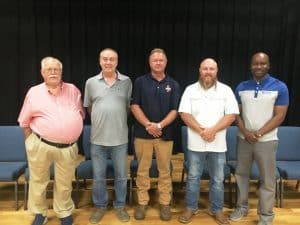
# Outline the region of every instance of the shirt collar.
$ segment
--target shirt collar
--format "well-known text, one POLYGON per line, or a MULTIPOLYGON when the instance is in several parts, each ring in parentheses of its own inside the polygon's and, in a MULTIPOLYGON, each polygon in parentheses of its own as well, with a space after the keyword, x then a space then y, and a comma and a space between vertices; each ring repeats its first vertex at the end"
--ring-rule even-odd
POLYGON ((258 84, 256 83, 262 84, 266 83, 269 79, 270 78, 270 74, 266 74, 263 78, 263 79, 258 82, 254 79, 253 80, 256 84, 258 84))
MULTIPOLYGON (((124 76, 118 71, 116 71, 117 75, 116 80, 124 80, 124 76)), ((98 79, 100 80, 104 79, 103 75, 103 71, 101 71, 98 75, 98 79)))
MULTIPOLYGON (((48 93, 52 94, 47 86, 45 82, 43 84, 44 88, 48 93)), ((65 82, 61 81, 61 86, 60 87, 61 91, 63 91, 65 86, 65 82)))
POLYGON ((148 78, 156 82, 160 82, 159 83, 165 82, 169 80, 169 77, 166 73, 165 76, 162 80, 159 81, 154 78, 150 72, 148 75, 148 78))

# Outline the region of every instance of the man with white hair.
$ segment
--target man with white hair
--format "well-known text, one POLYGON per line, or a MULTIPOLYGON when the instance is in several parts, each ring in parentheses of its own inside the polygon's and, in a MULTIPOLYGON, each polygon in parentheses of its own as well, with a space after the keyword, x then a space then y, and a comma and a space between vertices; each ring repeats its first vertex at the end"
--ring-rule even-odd
POLYGON ((47 221, 47 212, 46 189, 49 182, 49 169, 51 164, 54 163, 55 175, 53 197, 53 208, 55 212, 60 219, 62 225, 73 225, 72 211, 74 208, 74 204, 71 198, 72 186, 72 181, 75 171, 78 152, 78 147, 76 142, 82 132, 84 113, 81 100, 81 93, 73 84, 62 82, 62 64, 58 59, 51 57, 46 57, 41 62, 41 72, 44 82, 31 88, 26 95, 18 120, 20 127, 24 128, 25 143, 30 176, 29 183, 29 192, 28 207, 29 211, 36 215, 31 225, 44 225, 47 221))

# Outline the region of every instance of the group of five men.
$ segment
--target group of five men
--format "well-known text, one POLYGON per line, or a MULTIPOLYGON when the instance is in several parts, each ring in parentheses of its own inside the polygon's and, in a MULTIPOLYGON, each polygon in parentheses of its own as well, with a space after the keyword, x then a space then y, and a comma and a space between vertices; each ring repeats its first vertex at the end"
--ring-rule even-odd
POLYGON ((45 82, 31 88, 26 95, 18 120, 20 125, 24 130, 30 175, 29 188, 29 211, 36 215, 31 225, 41 225, 47 223, 46 187, 49 181, 49 166, 54 161, 55 175, 53 208, 63 225, 73 225, 72 211, 75 206, 71 198, 72 180, 76 166, 78 150, 76 142, 81 132, 85 115, 84 106, 91 118, 91 129, 90 146, 93 169, 93 201, 96 208, 88 220, 93 224, 99 223, 107 210, 108 196, 106 185, 106 174, 107 158, 113 159, 115 198, 113 202, 114 212, 120 221, 127 222, 130 218, 126 210, 128 134, 127 117, 130 110, 136 120, 134 127, 134 144, 138 165, 136 182, 138 203, 134 211, 134 219, 139 220, 144 219, 148 208, 150 183, 149 171, 154 153, 157 160, 157 168, 159 172, 158 187, 161 220, 167 221, 171 219, 171 211, 170 207, 172 188, 172 182, 170 172, 170 164, 173 146, 174 121, 179 113, 181 118, 188 128, 188 173, 186 185, 185 209, 178 219, 181 223, 189 223, 198 210, 199 186, 204 165, 206 161, 210 177, 209 192, 210 206, 209 211, 219 225, 229 224, 229 219, 223 214, 224 192, 223 182, 224 178, 223 168, 226 162, 226 128, 236 121, 239 128, 237 151, 238 156, 236 174, 238 189, 237 207, 228 218, 234 222, 248 214, 248 202, 249 172, 253 159, 257 163, 261 176, 258 211, 259 217, 258 225, 271 225, 274 217, 273 208, 273 201, 275 193, 275 170, 276 150, 278 142, 277 128, 284 120, 289 102, 287 87, 284 83, 269 75, 270 63, 268 55, 261 52, 254 54, 251 60, 250 67, 253 78, 238 85, 234 94, 230 87, 217 80, 218 67, 215 59, 207 58, 200 63, 198 81, 188 86, 181 97, 180 86, 173 78, 166 74, 167 57, 163 49, 154 48, 149 55, 150 72, 136 79, 133 86, 129 77, 122 74, 117 70, 118 54, 114 49, 106 48, 99 53, 99 63, 102 71, 86 81, 83 105, 80 92, 74 85, 62 81, 62 64, 58 59, 51 57, 44 58, 41 63, 41 73, 45 82))

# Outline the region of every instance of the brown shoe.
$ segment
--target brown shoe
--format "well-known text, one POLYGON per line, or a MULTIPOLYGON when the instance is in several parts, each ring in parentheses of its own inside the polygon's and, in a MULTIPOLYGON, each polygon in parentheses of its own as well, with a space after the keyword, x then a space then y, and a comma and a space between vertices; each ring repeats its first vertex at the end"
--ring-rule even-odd
POLYGON ((160 205, 160 219, 164 221, 168 221, 171 220, 171 213, 170 206, 168 205, 160 205))
POLYGON ((229 225, 230 223, 228 219, 224 214, 223 211, 219 211, 215 213, 211 213, 215 219, 216 222, 220 225, 229 225))
POLYGON ((145 218, 147 207, 147 205, 139 205, 141 204, 137 205, 137 206, 134 211, 134 218, 137 220, 143 220, 145 218))
POLYGON ((178 221, 185 224, 188 223, 190 223, 192 220, 192 216, 198 213, 199 212, 197 208, 197 210, 192 210, 188 208, 186 208, 184 212, 179 216, 178 221))

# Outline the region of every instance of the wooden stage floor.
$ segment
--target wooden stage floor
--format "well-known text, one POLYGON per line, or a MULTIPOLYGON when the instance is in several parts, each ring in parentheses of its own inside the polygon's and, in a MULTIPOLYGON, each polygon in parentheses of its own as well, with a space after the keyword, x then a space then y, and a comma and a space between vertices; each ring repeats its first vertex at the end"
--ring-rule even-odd
MULTIPOLYGON (((180 182, 183 158, 181 153, 173 156, 174 173, 173 171, 174 200, 172 206, 172 220, 168 222, 161 221, 159 218, 159 206, 157 202, 157 192, 155 179, 152 183, 153 188, 150 191, 151 199, 145 220, 141 221, 137 221, 133 218, 133 214, 136 197, 133 205, 127 205, 128 212, 131 217, 129 222, 125 223, 119 222, 115 216, 111 207, 111 201, 110 207, 99 225, 119 225, 123 224, 132 225, 159 225, 170 224, 179 225, 177 218, 184 208, 184 199, 185 189, 180 187, 180 182)), ((28 212, 23 210, 23 198, 24 194, 23 183, 23 178, 20 179, 19 206, 19 210, 15 211, 14 192, 14 188, 13 183, 0 183, 0 225, 30 225, 33 218, 28 212)), ((300 192, 296 188, 297 181, 290 181, 285 184, 286 193, 284 196, 284 208, 278 208, 274 207, 275 217, 273 225, 300 225, 300 192)), ((94 209, 91 198, 91 181, 88 181, 88 189, 81 189, 80 196, 79 208, 74 210, 74 225, 89 225, 89 216, 94 209)), ((209 205, 208 198, 208 182, 204 180, 201 184, 201 192, 199 202, 200 213, 194 216, 191 225, 214 225, 216 224, 212 217, 208 214, 207 209, 209 205)), ((239 222, 231 222, 232 225, 256 225, 258 221, 256 213, 257 197, 256 181, 251 182, 251 189, 249 195, 250 210, 248 215, 239 222)), ((52 209, 52 185, 50 182, 47 200, 49 204, 48 221, 47 225, 59 225, 60 223, 52 209)), ((226 185, 225 190, 225 204, 224 208, 225 214, 229 215, 233 209, 229 208, 228 195, 228 188, 226 185)), ((113 192, 110 188, 110 199, 113 200, 113 192)))

